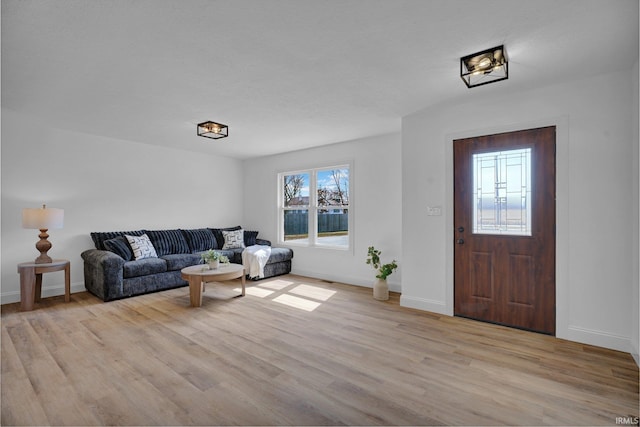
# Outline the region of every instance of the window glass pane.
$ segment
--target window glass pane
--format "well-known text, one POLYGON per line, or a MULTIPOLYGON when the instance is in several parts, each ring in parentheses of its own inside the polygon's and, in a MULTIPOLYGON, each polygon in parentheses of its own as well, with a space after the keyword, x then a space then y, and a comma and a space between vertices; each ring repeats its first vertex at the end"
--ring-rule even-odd
POLYGON ((284 210, 284 241, 295 241, 299 243, 308 243, 308 226, 308 210, 304 209, 298 210, 284 210))
POLYGON ((283 198, 285 207, 293 207, 297 206, 304 207, 309 207, 309 173, 301 173, 299 174, 283 175, 283 192, 284 190, 283 198))
POLYGON ((294 240, 300 243, 308 242, 309 233, 308 228, 309 186, 309 173, 299 173, 295 174, 288 174, 283 176, 283 203, 285 208, 295 208, 283 210, 284 232, 283 240, 294 240))
POLYGON ((317 172, 317 207, 333 207, 348 206, 349 202, 349 170, 345 168, 339 169, 321 170, 317 172))
POLYGON ((316 186, 317 192, 316 196, 317 206, 317 243, 321 245, 341 246, 348 247, 349 243, 349 226, 348 219, 349 197, 349 168, 336 168, 317 171, 316 178, 316 186))
POLYGON ((473 190, 473 233, 480 234, 501 234, 531 236, 531 148, 485 153, 473 154, 473 175, 474 179, 473 190))
POLYGON ((318 212, 317 218, 318 222, 318 232, 317 243, 321 245, 341 246, 348 247, 349 243, 348 224, 348 209, 344 209, 342 212, 338 213, 323 212, 325 213, 318 212))

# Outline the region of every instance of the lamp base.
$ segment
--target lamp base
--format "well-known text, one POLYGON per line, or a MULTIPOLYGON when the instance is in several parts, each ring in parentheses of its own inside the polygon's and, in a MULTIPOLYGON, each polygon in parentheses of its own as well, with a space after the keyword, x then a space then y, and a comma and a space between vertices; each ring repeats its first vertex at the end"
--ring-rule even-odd
POLYGON ((47 255, 40 255, 35 259, 35 263, 38 264, 52 263, 52 258, 47 255))
POLYGON ((49 236, 47 233, 48 229, 40 229, 40 233, 39 236, 40 240, 36 244, 36 249, 40 252, 40 256, 35 259, 35 263, 37 264, 52 263, 52 258, 47 255, 47 251, 52 247, 52 244, 47 240, 49 236))

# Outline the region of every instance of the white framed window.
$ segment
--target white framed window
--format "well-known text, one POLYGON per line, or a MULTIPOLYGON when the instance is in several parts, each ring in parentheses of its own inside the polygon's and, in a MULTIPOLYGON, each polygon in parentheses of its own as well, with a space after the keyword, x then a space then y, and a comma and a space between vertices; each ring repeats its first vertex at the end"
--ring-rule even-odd
POLYGON ((350 176, 351 165, 347 164, 309 169, 281 173, 278 175, 279 201, 279 243, 289 245, 332 248, 337 249, 349 249, 351 245, 352 213, 350 202, 352 195, 352 188, 350 176))

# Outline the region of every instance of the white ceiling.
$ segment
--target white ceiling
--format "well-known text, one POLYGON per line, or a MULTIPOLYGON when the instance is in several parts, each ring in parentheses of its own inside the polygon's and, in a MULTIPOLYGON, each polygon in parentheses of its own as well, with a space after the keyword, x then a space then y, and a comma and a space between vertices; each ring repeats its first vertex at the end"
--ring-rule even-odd
POLYGON ((267 155, 374 135, 400 131, 401 116, 441 102, 479 97, 488 101, 495 94, 536 87, 616 70, 631 69, 638 56, 638 0, 116 0, 2 0, 2 106, 59 128, 156 145, 243 158, 267 155), (468 90, 459 76, 459 57, 505 43, 511 76, 505 81, 468 90), (229 125, 230 137, 216 141, 196 136, 196 122, 212 120, 229 125))

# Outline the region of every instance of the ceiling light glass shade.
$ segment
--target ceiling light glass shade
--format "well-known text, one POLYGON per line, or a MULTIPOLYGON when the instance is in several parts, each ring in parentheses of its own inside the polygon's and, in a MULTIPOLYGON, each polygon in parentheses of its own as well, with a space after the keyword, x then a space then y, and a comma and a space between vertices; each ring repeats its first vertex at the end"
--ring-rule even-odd
POLYGON ((197 132, 198 136, 200 136, 214 139, 218 139, 223 138, 228 136, 228 126, 226 125, 210 121, 206 121, 198 124, 197 127, 197 132))
POLYGON ((460 65, 461 68, 460 75, 462 79, 469 88, 508 79, 508 63, 505 50, 503 45, 489 49, 460 58, 460 65))

